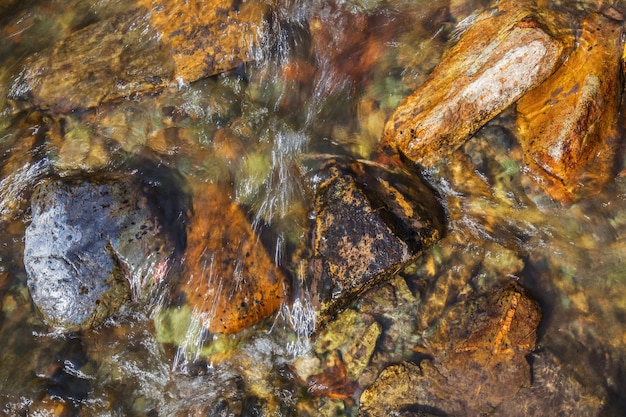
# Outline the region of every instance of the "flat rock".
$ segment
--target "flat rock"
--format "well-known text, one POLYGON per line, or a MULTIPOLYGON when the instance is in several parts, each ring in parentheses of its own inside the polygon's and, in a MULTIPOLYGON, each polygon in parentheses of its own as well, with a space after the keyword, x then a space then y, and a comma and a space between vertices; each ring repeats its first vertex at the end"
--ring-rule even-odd
POLYGON ((476 18, 476 22, 463 33, 458 41, 447 53, 426 81, 399 106, 385 124, 382 141, 380 147, 387 152, 399 151, 410 159, 426 167, 433 166, 456 150, 483 125, 530 90, 538 85, 554 72, 563 61, 573 42, 572 36, 557 36, 558 18, 547 10, 538 11, 531 1, 518 2, 506 1, 500 3, 497 10, 490 10, 476 18))
POLYGON ((613 177, 617 150, 619 145, 618 114, 622 88, 620 57, 623 49, 622 24, 600 14, 592 13, 584 20, 580 37, 576 48, 567 61, 547 80, 520 100, 517 107, 519 139, 524 153, 524 162, 528 169, 528 174, 555 200, 567 203, 595 194, 613 177))
POLYGON ((48 325, 64 330, 84 329, 99 325, 130 298, 141 298, 161 279, 167 259, 174 251, 173 241, 164 233, 162 220, 158 217, 147 187, 130 176, 123 178, 59 179, 49 180, 38 186, 32 198, 32 221, 25 231, 24 244, 24 263, 31 297, 48 325))
POLYGON ((10 96, 32 101, 37 106, 59 112, 66 112, 74 109, 94 107, 104 102, 161 89, 165 87, 187 83, 234 68, 252 59, 252 51, 264 29, 268 7, 266 3, 254 0, 241 3, 228 0, 194 1, 176 1, 140 0, 134 10, 92 24, 73 33, 49 48, 28 58, 10 96))
POLYGON ((318 326, 326 323, 339 311, 354 302, 360 294, 394 275, 442 236, 445 230, 445 216, 434 192, 419 174, 398 168, 386 168, 373 163, 331 160, 322 171, 323 179, 317 187, 314 204, 316 217, 312 238, 313 256, 309 263, 311 292, 318 314, 318 326))

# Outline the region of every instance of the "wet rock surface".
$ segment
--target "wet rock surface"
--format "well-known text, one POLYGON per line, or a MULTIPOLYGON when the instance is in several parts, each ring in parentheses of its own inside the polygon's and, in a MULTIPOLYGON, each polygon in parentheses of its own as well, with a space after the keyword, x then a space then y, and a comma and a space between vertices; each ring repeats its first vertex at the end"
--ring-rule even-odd
POLYGON ((94 107, 105 102, 195 81, 203 77, 217 74, 236 67, 252 59, 252 50, 264 28, 267 7, 263 2, 251 1, 240 3, 228 0, 164 2, 147 0, 138 2, 135 10, 113 16, 75 31, 51 47, 29 57, 11 94, 14 98, 31 100, 37 106, 57 112, 66 112, 74 109, 94 107))
POLYGON ((515 283, 506 288, 495 289, 492 293, 472 299, 449 310, 434 330, 433 334, 425 337, 426 350, 418 350, 432 357, 421 361, 419 366, 409 363, 392 366, 383 371, 375 383, 361 395, 360 404, 361 416, 380 415, 382 411, 399 410, 410 405, 427 410, 431 408, 451 414, 476 415, 489 412, 505 400, 517 394, 521 387, 529 387, 531 382, 530 366, 525 356, 535 349, 537 329, 541 315, 537 302, 527 296, 522 288, 515 283))
POLYGON ((620 58, 623 48, 621 23, 594 12, 583 21, 581 35, 575 50, 555 74, 520 100, 517 107, 518 115, 519 138, 524 152, 524 162, 528 167, 529 173, 555 200, 567 203, 596 194, 613 176, 618 144, 618 106, 621 98, 622 82, 620 58))
POLYGON ((538 11, 532 2, 508 2, 499 3, 497 10, 484 13, 461 36, 459 40, 447 53, 426 81, 397 108, 385 125, 381 147, 397 150, 412 160, 426 167, 432 166, 460 147, 468 138, 487 122, 553 73, 566 57, 573 40, 571 36, 558 37, 554 25, 558 17, 547 10, 538 11))
MULTIPOLYGON (((445 149, 427 175, 446 208, 446 235, 426 249, 417 260, 347 302, 314 338, 310 338, 309 315, 300 284, 309 254, 289 263, 296 247, 308 247, 309 190, 297 181, 301 153, 348 154, 354 158, 369 158, 378 143, 385 121, 400 101, 426 79, 447 45, 472 24, 486 1, 381 2, 293 2, 271 12, 274 37, 264 39, 263 59, 222 75, 171 88, 176 73, 196 74, 209 67, 212 55, 238 66, 237 54, 211 49, 218 35, 200 39, 194 36, 212 33, 203 20, 218 2, 188 3, 200 23, 186 22, 184 10, 168 25, 168 9, 163 2, 142 2, 147 13, 136 21, 148 36, 163 34, 161 46, 147 42, 148 65, 163 59, 163 79, 141 77, 134 83, 94 87, 94 97, 66 86, 45 99, 58 104, 25 117, 19 110, 34 104, 3 97, 8 90, 28 99, 24 83, 8 86, 22 66, 45 58, 79 32, 136 12, 116 0, 91 3, 58 0, 22 6, 25 14, 14 14, 1 32, 0 56, 11 54, 0 72, 1 215, 0 276, 0 362, 16 366, 0 366, 0 409, 15 415, 55 412, 76 415, 249 415, 357 416, 362 390, 376 398, 363 396, 365 411, 383 415, 471 415, 485 409, 492 415, 622 415, 624 384, 624 236, 624 178, 619 176, 593 199, 563 208, 528 186, 520 146, 513 134, 514 108, 499 114, 457 150, 445 149), (152 164, 173 167, 193 184, 194 206, 186 231, 197 230, 183 263, 179 289, 161 309, 145 311, 140 303, 128 303, 100 326, 61 336, 42 324, 29 296, 22 262, 25 207, 34 185, 52 173, 84 177, 84 171, 118 171, 128 157, 148 153, 152 164), (544 315, 538 350, 530 354, 531 383, 514 322, 527 296, 503 295, 493 288, 516 277, 540 299, 544 315), (282 297, 282 308, 255 301, 277 292, 269 278, 277 265, 295 284, 295 301, 282 297), (73 357, 71 342, 59 354, 45 350, 54 342, 71 338, 81 343, 88 359, 73 357), (278 234, 269 251, 259 242, 258 225, 266 220, 278 234), (222 274, 223 289, 208 281, 210 266, 222 274), (248 248, 261 252, 250 261, 232 262, 248 248), (200 288, 202 301, 189 302, 196 294, 184 285, 188 281, 200 288), (66 112, 73 102, 96 108, 66 112), (227 335, 205 325, 230 325, 227 335), (184 29, 165 39, 173 25, 184 29), (21 39, 38 39, 28 47, 21 39)), ((375 208, 378 197, 399 210, 366 210, 332 196, 347 212, 380 217, 397 247, 411 247, 409 234, 400 234, 389 220, 410 209, 385 184, 364 180, 366 168, 348 165, 331 188, 375 208)), ((572 19, 558 29, 567 33, 577 28, 588 11, 608 7, 608 2, 540 2, 572 19)), ((236 17, 250 2, 219 5, 219 25, 240 24, 236 17)), ((86 66, 65 58, 66 67, 53 67, 71 78, 86 66)), ((119 52, 120 35, 109 33, 104 44, 119 52)), ((332 298, 335 282, 328 280, 319 283, 332 298)), ((355 280, 336 280, 349 293, 355 280)), ((354 258, 360 259, 359 240, 352 240, 354 258)), ((374 175, 392 184, 384 169, 374 175)), ((535 24, 551 19, 540 12, 535 24)), ((333 210, 320 204, 327 220, 333 210)), ((116 77, 127 76, 112 63, 116 77)), ((173 210, 183 214, 192 204, 173 210)), ((552 27, 533 28, 553 34, 552 27)), ((340 257, 327 248, 328 259, 340 257)))
POLYGON ((445 219, 443 210, 432 189, 419 174, 399 169, 389 169, 365 162, 332 160, 324 168, 323 179, 317 188, 315 203, 315 225, 312 236, 313 258, 309 261, 311 292, 319 310, 318 324, 325 324, 339 311, 353 302, 364 292, 394 275, 427 248, 443 236, 445 229, 445 219))
POLYGON ((186 266, 180 288, 186 295, 187 301, 197 317, 210 332, 223 333, 232 333, 240 331, 275 312, 285 300, 288 284, 283 273, 277 266, 263 246, 259 236, 255 233, 242 208, 229 197, 228 187, 207 184, 195 194, 194 207, 189 230, 186 258, 186 266))
POLYGON ((163 227, 164 219, 159 217, 152 190, 131 177, 110 178, 49 180, 38 186, 32 198, 32 220, 24 235, 24 260, 31 297, 48 325, 65 330, 92 327, 102 323, 132 296, 134 299, 145 298, 163 276, 167 259, 175 252, 174 240, 163 227))

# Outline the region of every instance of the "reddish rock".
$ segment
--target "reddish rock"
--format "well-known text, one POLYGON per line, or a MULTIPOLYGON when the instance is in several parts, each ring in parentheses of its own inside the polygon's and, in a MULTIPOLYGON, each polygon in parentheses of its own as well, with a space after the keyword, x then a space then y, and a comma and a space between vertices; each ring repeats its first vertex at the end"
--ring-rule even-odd
POLYGON ((429 357, 418 365, 408 362, 392 365, 382 371, 377 380, 361 394, 359 416, 376 416, 411 408, 429 408, 441 410, 446 414, 475 416, 488 414, 505 401, 515 397, 519 390, 531 384, 530 365, 525 357, 535 349, 537 336, 536 332, 541 318, 541 313, 537 302, 528 296, 519 285, 513 283, 503 288, 496 288, 490 293, 468 300, 451 308, 432 332, 425 335, 425 347, 420 347, 415 350, 429 357))
POLYGON ((474 24, 462 34, 459 40, 446 54, 443 59, 423 85, 405 100, 396 110, 385 125, 381 147, 399 151, 412 160, 424 166, 433 166, 462 145, 472 134, 496 115, 544 80, 558 68, 571 46, 571 37, 556 37, 557 16, 545 10, 539 11, 528 2, 517 3, 510 1, 501 3, 497 12, 491 10, 479 16, 474 24))
POLYGON ((188 231, 188 237, 184 276, 181 287, 197 318, 202 321, 207 329, 216 333, 232 333, 240 331, 275 312, 286 298, 286 279, 263 246, 258 236, 249 224, 241 207, 231 200, 227 188, 208 184, 194 194, 193 215, 188 231))
POLYGON ((545 82, 522 98, 517 105, 519 138, 524 152, 524 161, 532 178, 555 200, 567 203, 598 192, 613 177, 619 137, 617 129, 622 86, 620 59, 623 47, 621 23, 595 13, 588 16, 584 22, 578 45, 567 61, 545 82))

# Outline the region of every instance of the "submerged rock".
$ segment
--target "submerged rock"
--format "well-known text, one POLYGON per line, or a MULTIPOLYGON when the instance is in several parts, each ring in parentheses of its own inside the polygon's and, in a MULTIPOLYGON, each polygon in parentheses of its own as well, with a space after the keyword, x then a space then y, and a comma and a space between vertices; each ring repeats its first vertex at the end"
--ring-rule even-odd
POLYGON ((438 410, 454 415, 478 415, 489 412, 509 398, 515 396, 522 387, 527 387, 531 385, 530 366, 525 356, 534 350, 537 336, 536 332, 541 316, 538 303, 528 296, 519 285, 512 283, 510 285, 456 306, 448 311, 431 335, 426 335, 426 347, 415 349, 433 359, 423 359, 419 366, 409 362, 393 365, 383 370, 376 381, 361 394, 360 416, 382 415, 391 411, 399 412, 406 409, 438 410))
POLYGON ((175 252, 174 242, 163 228, 164 220, 158 211, 152 190, 130 176, 116 178, 56 179, 47 181, 38 186, 32 198, 32 221, 25 231, 24 244, 24 260, 31 297, 48 325, 65 330, 86 329, 100 324, 130 298, 143 298, 164 275, 168 258, 175 252))
POLYGON ((228 0, 198 1, 178 1, 140 0, 136 9, 92 24, 73 33, 50 48, 28 58, 11 95, 17 98, 28 99, 38 106, 58 112, 64 112, 79 108, 95 107, 100 103, 183 83, 187 83, 234 68, 252 59, 252 51, 264 29, 268 7, 265 3, 254 0, 239 3, 228 0))
POLYGON ((527 94, 520 100, 517 106, 519 137, 524 153, 524 161, 528 168, 529 175, 557 201, 571 202, 583 196, 595 194, 613 177, 617 151, 619 144, 618 122, 619 106, 622 90, 620 61, 623 45, 621 24, 600 14, 593 13, 583 22, 581 35, 576 48, 569 58, 554 74, 538 87, 527 94))
POLYGON ((354 161, 344 162, 332 160, 324 168, 324 178, 317 188, 314 206, 316 216, 312 239, 313 256, 309 263, 311 292, 318 312, 318 324, 322 325, 329 321, 337 312, 354 302, 362 293, 394 275, 440 238, 445 230, 445 219, 443 210, 433 191, 419 174, 399 169, 388 169, 372 163, 354 161))
POLYGON ((275 312, 285 299, 287 282, 283 274, 263 246, 259 236, 254 232, 242 208, 230 198, 229 190, 217 185, 206 184, 194 194, 193 214, 189 228, 184 276, 180 288, 186 295, 188 304, 193 308, 194 314, 209 331, 216 333, 232 333, 240 331, 275 312))
POLYGON ((423 85, 419 88, 398 107, 385 125, 381 147, 399 151, 410 159, 424 166, 433 166, 458 148, 483 125, 530 90, 542 82, 558 68, 572 44, 572 36, 557 36, 555 27, 556 15, 546 10, 539 11, 529 2, 516 3, 509 1, 501 3, 496 11, 491 10, 479 16, 474 24, 464 32, 423 85))

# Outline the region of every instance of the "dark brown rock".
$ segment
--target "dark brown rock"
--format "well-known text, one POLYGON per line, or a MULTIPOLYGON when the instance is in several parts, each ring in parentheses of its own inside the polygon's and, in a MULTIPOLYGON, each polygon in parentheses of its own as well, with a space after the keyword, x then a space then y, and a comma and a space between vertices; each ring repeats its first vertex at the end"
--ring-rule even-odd
POLYGON ((437 409, 453 415, 478 415, 489 412, 506 400, 516 395, 521 388, 531 386, 530 366, 525 356, 535 349, 537 329, 541 316, 538 304, 517 284, 512 283, 503 288, 497 288, 490 293, 459 304, 450 309, 426 339, 425 347, 415 349, 433 359, 424 359, 419 366, 408 362, 389 367, 383 371, 373 385, 361 394, 361 416, 380 415, 380 411, 400 411, 407 408, 437 409))
POLYGON ((324 169, 324 178, 318 186, 314 203, 316 216, 313 238, 313 257, 310 261, 311 289, 319 313, 318 324, 325 324, 335 313, 349 305, 365 291, 395 274, 443 235, 445 228, 445 220, 443 210, 433 191, 420 175, 399 168, 389 169, 372 163, 332 160, 324 169))

